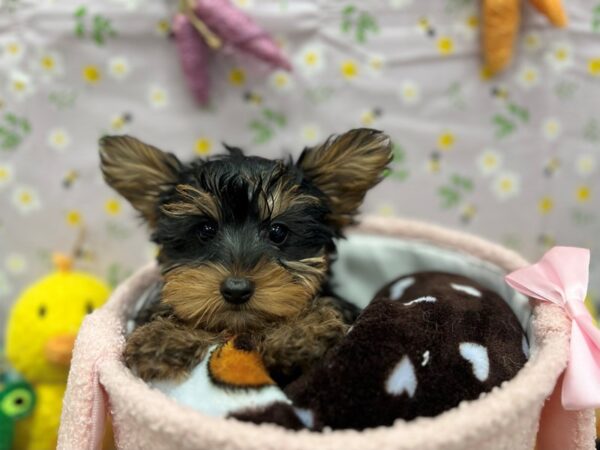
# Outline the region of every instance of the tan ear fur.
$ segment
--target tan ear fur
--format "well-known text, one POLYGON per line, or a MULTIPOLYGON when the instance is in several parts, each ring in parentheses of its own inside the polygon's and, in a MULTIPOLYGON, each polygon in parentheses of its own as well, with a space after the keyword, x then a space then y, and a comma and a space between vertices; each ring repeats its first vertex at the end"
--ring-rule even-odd
POLYGON ((307 178, 313 182, 328 198, 332 212, 329 217, 330 222, 339 229, 352 223, 353 218, 362 202, 367 191, 381 181, 384 170, 392 158, 391 141, 387 135, 377 130, 361 128, 351 130, 343 134, 331 137, 320 146, 304 150, 298 162, 307 178))
POLYGON ((139 211, 152 227, 156 222, 158 211, 158 204, 161 193, 170 188, 177 183, 181 164, 173 154, 166 153, 137 139, 130 136, 107 136, 100 139, 100 148, 101 168, 106 182, 129 201, 135 209, 139 211))

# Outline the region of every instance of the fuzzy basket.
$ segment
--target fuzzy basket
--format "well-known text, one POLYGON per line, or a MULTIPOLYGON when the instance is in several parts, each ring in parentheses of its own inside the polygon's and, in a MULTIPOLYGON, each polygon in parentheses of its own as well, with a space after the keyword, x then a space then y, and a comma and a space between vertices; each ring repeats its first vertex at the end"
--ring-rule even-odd
POLYGON ((122 284, 106 305, 89 316, 82 326, 75 348, 63 409, 58 448, 80 450, 97 448, 102 440, 107 412, 112 417, 117 449, 294 450, 334 449, 355 450, 534 450, 589 450, 594 448, 594 413, 590 410, 576 412, 563 410, 560 401, 561 376, 568 359, 570 323, 559 308, 521 298, 504 284, 503 275, 528 264, 516 253, 474 236, 418 222, 386 218, 365 218, 359 226, 349 231, 349 239, 340 243, 338 260, 333 269, 341 294, 358 303, 367 301, 376 287, 408 270, 445 270, 473 276, 481 283, 498 290, 520 319, 530 337, 531 358, 515 378, 474 401, 461 403, 458 407, 433 418, 419 418, 411 422, 397 421, 393 426, 359 431, 351 430, 317 433, 306 431, 294 432, 270 424, 258 425, 206 416, 177 403, 133 376, 121 361, 126 323, 138 298, 159 275, 155 263, 144 267, 122 284))

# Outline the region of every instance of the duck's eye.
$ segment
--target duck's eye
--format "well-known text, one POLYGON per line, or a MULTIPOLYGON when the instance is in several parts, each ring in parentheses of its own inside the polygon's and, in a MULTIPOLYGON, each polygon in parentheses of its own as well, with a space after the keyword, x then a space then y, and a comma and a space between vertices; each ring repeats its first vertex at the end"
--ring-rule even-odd
POLYGON ((279 245, 285 242, 287 238, 289 233, 289 229, 285 225, 276 223, 270 226, 268 235, 270 240, 274 243, 279 245))
POLYGON ((94 307, 91 302, 87 301, 85 306, 86 314, 89 314, 93 312, 94 311, 94 307))
POLYGON ((45 317, 47 313, 47 310, 45 306, 44 305, 40 305, 38 309, 38 316, 41 318, 45 317))
POLYGON ((212 239, 216 234, 218 230, 218 226, 216 222, 211 220, 206 220, 200 224, 199 229, 199 233, 201 238, 205 240, 212 239))

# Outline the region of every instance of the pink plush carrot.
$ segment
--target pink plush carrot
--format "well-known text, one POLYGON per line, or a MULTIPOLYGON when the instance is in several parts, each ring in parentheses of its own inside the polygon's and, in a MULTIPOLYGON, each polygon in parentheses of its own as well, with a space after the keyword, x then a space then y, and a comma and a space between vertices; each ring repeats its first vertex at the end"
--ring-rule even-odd
POLYGON ((210 55, 208 46, 204 39, 198 32, 186 15, 179 13, 174 17, 172 26, 183 72, 186 82, 194 97, 201 104, 206 104, 209 98, 210 78, 209 80, 208 66, 210 55))
POLYGON ((210 30, 221 38, 224 42, 240 52, 247 53, 265 62, 271 66, 291 70, 291 65, 269 34, 255 22, 231 4, 229 0, 196 0, 193 10, 196 15, 210 30))

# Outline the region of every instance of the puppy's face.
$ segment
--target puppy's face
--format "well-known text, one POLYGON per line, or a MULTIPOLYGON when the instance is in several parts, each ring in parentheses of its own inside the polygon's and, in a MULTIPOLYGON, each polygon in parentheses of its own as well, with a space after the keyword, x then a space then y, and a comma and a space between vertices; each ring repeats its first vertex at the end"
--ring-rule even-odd
POLYGON ((101 140, 102 168, 106 181, 129 200, 151 226, 153 239, 160 247, 159 259, 165 280, 162 299, 172 306, 178 317, 197 327, 213 331, 230 331, 235 333, 260 328, 272 322, 296 315, 317 295, 328 269, 328 255, 334 249, 333 238, 340 235, 343 227, 351 222, 367 190, 379 181, 383 170, 390 160, 390 141, 384 134, 373 130, 359 129, 330 139, 319 147, 304 150, 297 163, 244 156, 239 149, 229 149, 229 155, 183 164, 175 157, 128 136, 106 137, 101 140))

